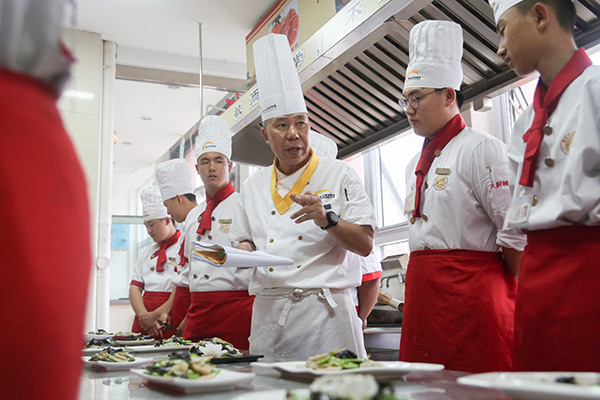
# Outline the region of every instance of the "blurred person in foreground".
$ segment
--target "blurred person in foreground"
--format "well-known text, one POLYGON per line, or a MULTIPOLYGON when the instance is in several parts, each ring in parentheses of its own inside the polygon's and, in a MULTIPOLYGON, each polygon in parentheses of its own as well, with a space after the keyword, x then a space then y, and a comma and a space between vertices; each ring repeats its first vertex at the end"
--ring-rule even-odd
POLYGON ((1 335, 3 368, 0 377, 0 399, 76 399, 80 379, 85 310, 91 265, 89 212, 85 177, 74 148, 64 128, 56 103, 66 81, 73 58, 61 42, 59 27, 68 2, 56 0, 42 1, 0 0, 0 201, 5 227, 0 234, 0 240, 4 250, 0 265, 0 302, 5 305, 3 316, 4 323, 1 335), (61 360, 57 366, 49 366, 58 356, 61 360))

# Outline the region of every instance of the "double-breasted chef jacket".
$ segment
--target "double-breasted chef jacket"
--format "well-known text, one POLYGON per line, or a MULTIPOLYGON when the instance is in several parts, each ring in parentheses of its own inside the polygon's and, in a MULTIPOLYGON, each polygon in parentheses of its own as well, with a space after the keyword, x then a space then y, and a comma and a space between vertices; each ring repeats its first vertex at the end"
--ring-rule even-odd
MULTIPOLYGON (((310 221, 298 224, 289 217, 302 207, 294 202, 282 215, 278 212, 270 191, 274 165, 258 171, 249 178, 242 187, 240 203, 230 237, 235 241, 251 240, 258 250, 293 259, 293 266, 260 267, 255 269, 249 288, 250 294, 256 294, 253 312, 250 351, 265 354, 282 354, 302 358, 339 348, 348 348, 361 356, 365 356, 361 324, 354 307, 350 290, 361 283, 361 273, 358 263, 346 263, 346 251, 325 231, 310 221)), ((301 192, 311 191, 319 195, 325 208, 335 211, 343 220, 360 225, 376 226, 373 210, 361 182, 356 173, 349 165, 340 161, 321 158, 307 184, 301 192)), ((277 170, 277 192, 284 197, 298 180, 309 164, 287 177, 277 170)))
POLYGON ((511 210, 520 211, 527 203, 529 211, 527 220, 516 227, 528 232, 528 243, 522 259, 515 319, 515 368, 519 370, 549 370, 600 371, 600 284, 598 264, 600 257, 600 67, 592 65, 586 68, 564 91, 555 110, 550 115, 545 126, 532 188, 519 184, 525 147, 522 137, 532 124, 534 113, 532 108, 527 109, 516 123, 509 143, 508 154, 510 161, 511 182, 514 186, 511 210))
MULTIPOLYGON (((179 278, 175 270, 177 255, 183 238, 180 235, 178 240, 166 249, 167 260, 164 263, 162 272, 157 270, 157 256, 153 256, 159 249, 159 243, 153 243, 143 248, 139 255, 133 272, 131 284, 141 288, 145 292, 143 293, 144 305, 148 311, 153 311, 169 299, 176 282, 179 278)), ((133 321, 132 332, 142 332, 137 315, 133 321)))
POLYGON ((201 213, 205 209, 204 205, 196 207, 201 210, 197 217, 191 224, 186 242, 187 254, 191 267, 185 272, 191 294, 191 305, 187 315, 184 337, 195 340, 211 337, 218 337, 231 343, 236 347, 242 349, 249 349, 248 338, 250 334, 250 324, 254 297, 248 295, 248 286, 252 270, 248 269, 228 268, 219 268, 203 262, 192 259, 193 241, 200 241, 204 243, 213 243, 230 246, 229 232, 235 221, 235 213, 238 206, 239 193, 234 192, 216 206, 212 212, 212 227, 202 235, 197 233, 201 213))
POLYGON ((436 155, 424 180, 421 199, 421 217, 413 217, 416 185, 415 171, 420 155, 414 157, 406 168, 407 200, 405 208, 409 218, 409 242, 411 253, 406 279, 406 290, 400 353, 400 360, 440 363, 451 369, 478 372, 497 370, 509 370, 512 366, 513 318, 516 280, 504 266, 499 249, 504 246, 522 250, 525 240, 522 234, 501 231, 510 196, 508 181, 508 164, 504 144, 488 134, 464 127, 436 155))

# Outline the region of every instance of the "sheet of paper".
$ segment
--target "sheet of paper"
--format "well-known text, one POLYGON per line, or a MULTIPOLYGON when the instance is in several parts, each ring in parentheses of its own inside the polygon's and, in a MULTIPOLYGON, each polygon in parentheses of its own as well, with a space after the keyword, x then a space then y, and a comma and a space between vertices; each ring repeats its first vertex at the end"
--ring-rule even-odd
POLYGON ((291 259, 277 256, 260 251, 251 252, 227 246, 192 241, 192 256, 193 260, 202 261, 207 263, 216 267, 254 267, 277 266, 291 265, 295 262, 291 259))

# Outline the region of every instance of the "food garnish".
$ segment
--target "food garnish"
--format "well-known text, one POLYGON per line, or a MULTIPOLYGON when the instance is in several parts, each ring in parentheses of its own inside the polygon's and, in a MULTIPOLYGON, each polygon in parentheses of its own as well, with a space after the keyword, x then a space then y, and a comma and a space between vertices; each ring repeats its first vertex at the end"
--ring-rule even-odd
POLYGON ((96 339, 94 338, 89 341, 85 346, 85 348, 96 348, 109 346, 113 345, 113 341, 112 343, 109 339, 96 339))
POLYGON ((241 351, 237 349, 230 343, 217 337, 200 340, 197 344, 190 349, 190 353, 197 354, 203 356, 208 356, 216 358, 237 357, 242 356, 241 351))
POLYGON ((150 375, 164 377, 176 377, 188 379, 199 379, 208 380, 213 378, 220 372, 210 361, 210 357, 202 357, 194 354, 183 352, 173 353, 168 358, 155 362, 146 368, 145 373, 150 375))
POLYGON ((295 390, 288 391, 286 398, 289 400, 404 400, 395 396, 392 387, 388 385, 379 385, 372 375, 368 375, 353 374, 351 375, 331 375, 320 377, 314 380, 310 387, 310 396, 300 396, 295 390))
POLYGON ((113 336, 113 340, 124 340, 135 341, 148 339, 141 333, 122 332, 118 332, 113 336))
POLYGON ((361 368, 365 368, 381 366, 381 364, 370 360, 369 357, 362 359, 358 358, 351 350, 341 349, 310 357, 306 362, 305 367, 317 370, 339 370, 361 368))
POLYGON ((158 344, 157 342, 154 346, 156 347, 175 346, 181 346, 193 344, 191 340, 184 339, 183 337, 173 336, 172 337, 167 339, 162 339, 158 344))
POLYGON ((100 352, 90 357, 90 361, 120 362, 131 362, 135 361, 135 357, 129 354, 127 349, 126 351, 122 348, 117 348, 107 347, 100 352))
POLYGON ((103 329, 100 328, 96 330, 98 331, 92 331, 88 332, 88 334, 97 335, 113 335, 113 333, 110 333, 103 329))

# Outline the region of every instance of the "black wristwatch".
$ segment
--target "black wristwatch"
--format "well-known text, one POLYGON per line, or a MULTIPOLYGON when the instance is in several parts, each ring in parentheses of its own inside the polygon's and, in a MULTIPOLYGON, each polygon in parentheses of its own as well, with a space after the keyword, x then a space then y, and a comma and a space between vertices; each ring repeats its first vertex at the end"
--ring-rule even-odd
POLYGON ((321 227, 322 230, 327 230, 335 226, 339 223, 339 217, 334 211, 330 210, 329 209, 326 214, 328 224, 324 227, 321 227))

